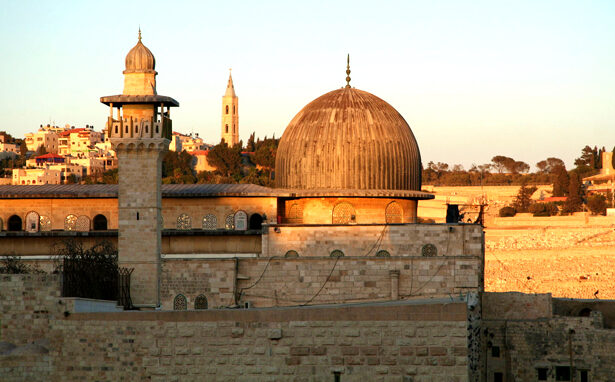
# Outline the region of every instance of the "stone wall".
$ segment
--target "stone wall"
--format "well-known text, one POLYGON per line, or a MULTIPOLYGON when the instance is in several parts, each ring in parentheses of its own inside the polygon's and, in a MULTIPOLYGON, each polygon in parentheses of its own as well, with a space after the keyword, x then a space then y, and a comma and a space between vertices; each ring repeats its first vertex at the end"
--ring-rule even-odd
POLYGON ((60 299, 61 293, 60 277, 56 275, 14 275, 0 274, 0 342, 8 342, 17 345, 23 345, 44 338, 49 329, 50 321, 61 317, 68 308, 60 299))
POLYGON ((341 250, 345 256, 373 256, 380 250, 385 250, 392 256, 422 256, 422 247, 430 243, 437 248, 437 256, 469 256, 482 257, 483 249, 483 236, 482 227, 478 225, 438 224, 404 224, 402 225, 343 225, 337 226, 325 225, 303 226, 269 226, 267 232, 263 237, 263 256, 284 256, 290 249, 298 252, 299 256, 328 256, 334 250, 341 250))
POLYGON ((434 300, 419 303, 369 304, 322 307, 172 312, 64 313, 50 307, 64 300, 57 298, 58 280, 47 276, 19 276, 0 277, 0 289, 11 299, 2 300, 2 338, 0 344, 0 375, 3 381, 149 380, 154 381, 180 380, 185 381, 330 381, 339 372, 343 381, 433 380, 468 381, 466 303, 434 300), (29 333, 23 326, 36 327, 29 319, 36 309, 47 309, 45 323, 29 333), (34 299, 30 305, 7 304, 29 289, 34 299), (12 348, 11 343, 18 345, 33 342, 28 345, 12 348))
POLYGON ((551 294, 527 294, 516 292, 497 293, 489 292, 482 293, 483 319, 490 320, 507 320, 551 318, 553 314, 552 301, 551 294))
MULTIPOLYGON (((484 314, 483 319, 484 348, 485 352, 483 371, 486 381, 494 381, 498 372, 505 381, 537 381, 539 371, 546 374, 546 381, 567 380, 610 381, 615 371, 615 330, 604 328, 602 314, 599 310, 587 311, 587 316, 561 316, 553 315, 553 303, 549 294, 537 295, 526 295, 518 293, 486 293, 483 297, 484 314), (569 377, 564 377, 567 372, 571 372, 569 377)), ((558 313, 568 313, 565 309, 559 308, 558 313)))
POLYGON ((161 285, 163 309, 173 309, 173 299, 181 293, 188 299, 188 308, 193 308, 195 298, 201 294, 205 295, 210 306, 230 306, 248 302, 255 307, 285 306, 303 304, 338 303, 456 295, 482 290, 482 263, 479 258, 446 256, 430 257, 344 257, 337 259, 328 257, 288 258, 262 258, 170 260, 164 260, 161 285), (235 291, 238 298, 234 299, 235 291))

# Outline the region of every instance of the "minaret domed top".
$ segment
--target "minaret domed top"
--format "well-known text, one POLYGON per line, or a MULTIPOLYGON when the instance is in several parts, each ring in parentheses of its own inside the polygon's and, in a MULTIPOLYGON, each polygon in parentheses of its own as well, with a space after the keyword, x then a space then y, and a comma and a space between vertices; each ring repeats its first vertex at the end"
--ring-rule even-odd
POLYGON ((141 32, 139 28, 138 43, 131 49, 127 55, 125 60, 126 68, 124 73, 129 72, 155 72, 155 60, 154 56, 150 50, 142 43, 141 38, 141 32))

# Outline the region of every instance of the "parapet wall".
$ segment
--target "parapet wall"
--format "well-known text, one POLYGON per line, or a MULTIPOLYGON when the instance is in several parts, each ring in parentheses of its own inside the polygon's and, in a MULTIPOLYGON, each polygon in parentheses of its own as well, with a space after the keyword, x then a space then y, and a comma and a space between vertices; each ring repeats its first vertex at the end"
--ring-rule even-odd
POLYGON ((316 256, 329 256, 332 251, 337 250, 342 251, 345 256, 374 256, 380 250, 386 251, 392 256, 421 256, 423 247, 430 244, 436 247, 437 252, 436 256, 469 256, 482 257, 484 241, 482 227, 478 225, 464 224, 400 224, 398 225, 342 225, 338 226, 324 225, 303 226, 281 225, 270 226, 263 236, 262 252, 264 257, 275 256, 283 256, 289 251, 296 251, 301 257, 316 256))

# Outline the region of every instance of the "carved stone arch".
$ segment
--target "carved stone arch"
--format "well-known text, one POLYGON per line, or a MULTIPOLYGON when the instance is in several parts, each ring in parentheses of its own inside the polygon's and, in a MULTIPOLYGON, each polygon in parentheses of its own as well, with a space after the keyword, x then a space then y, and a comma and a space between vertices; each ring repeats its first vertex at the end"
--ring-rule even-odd
POLYGON ((238 210, 234 215, 234 229, 237 230, 243 231, 247 230, 248 226, 248 216, 246 212, 242 210, 238 210))
POLYGON ((90 219, 88 216, 82 215, 77 218, 76 225, 76 231, 85 232, 90 231, 90 219))
POLYGON ((133 143, 129 143, 127 146, 127 150, 135 150, 135 144, 133 143))
POLYGON ((145 149, 145 144, 143 142, 139 142, 136 149, 139 151, 141 151, 145 149))
POLYGON ((346 202, 340 202, 333 208, 332 217, 332 224, 345 224, 356 223, 356 213, 354 207, 350 203, 346 202))
POLYGON ((397 201, 392 201, 386 206, 385 211, 385 222, 388 224, 399 224, 403 223, 403 211, 401 206, 397 201))
POLYGON ((36 211, 31 211, 26 214, 26 216, 25 221, 26 219, 25 230, 28 232, 39 232, 40 216, 36 211))
POLYGON ((153 143, 149 143, 148 148, 149 149, 151 150, 156 148, 156 145, 153 143))
POLYGON ((115 147, 115 148, 117 151, 124 150, 125 148, 125 144, 123 143, 118 143, 115 147))

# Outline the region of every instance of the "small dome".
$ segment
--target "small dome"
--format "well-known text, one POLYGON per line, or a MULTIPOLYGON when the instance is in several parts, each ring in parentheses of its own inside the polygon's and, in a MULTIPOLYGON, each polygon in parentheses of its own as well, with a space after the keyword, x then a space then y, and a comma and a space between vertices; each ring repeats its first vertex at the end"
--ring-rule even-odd
POLYGON ((139 30, 139 39, 137 44, 131 49, 127 55, 125 60, 126 68, 125 72, 150 72, 155 70, 155 60, 154 56, 150 50, 141 42, 141 33, 139 30))
POLYGON ((286 129, 279 143, 276 161, 276 186, 282 188, 309 190, 314 189, 393 190, 421 190, 421 160, 418 145, 409 126, 402 116, 390 105, 381 99, 367 92, 348 87, 328 92, 307 105, 295 116, 286 129))

